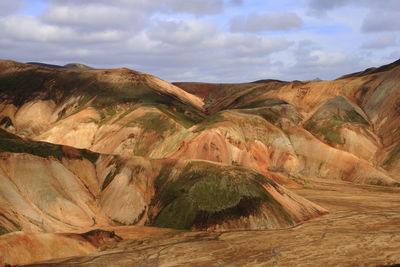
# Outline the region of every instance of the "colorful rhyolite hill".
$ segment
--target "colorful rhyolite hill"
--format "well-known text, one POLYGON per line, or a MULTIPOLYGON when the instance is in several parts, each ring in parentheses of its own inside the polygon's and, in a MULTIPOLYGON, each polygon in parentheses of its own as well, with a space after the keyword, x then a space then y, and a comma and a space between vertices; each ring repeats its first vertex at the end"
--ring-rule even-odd
MULTIPOLYGON (((329 213, 329 209, 294 193, 292 189, 307 186, 312 179, 321 179, 365 185, 400 186, 400 61, 388 65, 345 76, 333 81, 298 81, 288 82, 268 80, 239 84, 169 83, 151 75, 126 69, 95 69, 79 64, 72 64, 62 67, 37 63, 27 64, 0 60, 0 227, 3 232, 23 231, 32 232, 31 239, 42 244, 46 238, 73 247, 77 239, 90 240, 89 244, 71 248, 69 252, 38 258, 28 258, 32 261, 92 253, 98 237, 105 242, 101 231, 84 235, 57 235, 42 237, 38 232, 72 232, 86 229, 120 227, 131 225, 193 230, 247 230, 288 228, 329 213)), ((0 241, 0 248, 5 248, 27 235, 17 232, 0 241)), ((4 262, 14 254, 0 253, 4 262)), ((29 254, 29 241, 27 246, 19 248, 29 254)), ((105 238, 115 242, 115 237, 105 238)))

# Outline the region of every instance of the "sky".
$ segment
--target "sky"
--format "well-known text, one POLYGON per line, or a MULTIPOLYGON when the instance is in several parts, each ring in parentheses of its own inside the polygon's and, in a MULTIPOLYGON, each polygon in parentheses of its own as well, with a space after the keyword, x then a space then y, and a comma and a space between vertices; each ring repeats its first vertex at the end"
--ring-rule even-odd
POLYGON ((370 67, 390 63, 400 58, 400 0, 255 0, 45 0, 0 0, 0 58, 24 62, 42 62, 61 65, 76 61, 97 68, 114 68, 125 67, 155 75, 167 81, 246 82, 262 79, 299 80, 311 80, 317 78, 328 80, 370 67))

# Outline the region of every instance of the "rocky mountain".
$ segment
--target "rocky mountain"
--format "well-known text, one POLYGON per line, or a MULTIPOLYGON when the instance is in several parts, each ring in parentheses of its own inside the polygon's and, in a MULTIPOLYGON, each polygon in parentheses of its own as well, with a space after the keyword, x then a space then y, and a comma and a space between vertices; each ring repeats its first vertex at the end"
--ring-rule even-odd
MULTIPOLYGON (((36 233, 71 232, 102 228, 136 226, 151 226, 198 231, 260 230, 289 228, 332 212, 326 202, 310 199, 301 190, 316 181, 335 184, 346 183, 358 188, 364 186, 395 187, 400 185, 400 67, 396 62, 370 71, 345 76, 333 81, 293 81, 263 80, 243 84, 169 83, 151 75, 127 69, 92 69, 79 64, 58 68, 42 64, 26 64, 10 61, 0 61, 0 225, 3 232, 17 231, 34 232, 34 240, 65 238, 57 235, 42 236, 36 233)), ((21 264, 47 259, 94 253, 98 250, 88 243, 79 249, 60 255, 50 254, 40 259, 28 257, 17 260, 6 253, 0 254, 3 263, 21 264)), ((27 233, 17 232, 0 237, 0 247, 6 248, 27 233)), ((64 240, 71 247, 76 241, 64 240)), ((71 239, 76 240, 84 237, 76 235, 71 239)))

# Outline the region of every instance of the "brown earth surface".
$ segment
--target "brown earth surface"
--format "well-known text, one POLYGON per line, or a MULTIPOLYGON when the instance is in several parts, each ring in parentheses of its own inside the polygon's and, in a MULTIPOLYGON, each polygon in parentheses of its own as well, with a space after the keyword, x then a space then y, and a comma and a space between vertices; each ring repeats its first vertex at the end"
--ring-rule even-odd
POLYGON ((298 194, 333 211, 329 215, 299 224, 291 228, 271 230, 250 230, 217 232, 174 232, 151 238, 136 238, 126 233, 131 232, 130 228, 115 229, 116 234, 128 237, 111 249, 81 257, 56 260, 29 266, 179 266, 382 266, 400 263, 400 207, 399 188, 359 185, 343 182, 315 179, 306 188, 293 190, 298 194))

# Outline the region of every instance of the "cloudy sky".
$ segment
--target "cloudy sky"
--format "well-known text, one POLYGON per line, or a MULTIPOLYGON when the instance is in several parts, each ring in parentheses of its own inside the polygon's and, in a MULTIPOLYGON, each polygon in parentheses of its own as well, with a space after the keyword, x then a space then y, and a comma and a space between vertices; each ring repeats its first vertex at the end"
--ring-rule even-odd
POLYGON ((332 79, 344 74, 392 62, 400 58, 400 0, 252 0, 42 0, 0 0, 0 58, 24 62, 37 61, 63 65, 70 62, 78 62, 100 68, 126 67, 150 73, 169 81, 241 82, 270 78, 286 80, 305 80, 317 78, 332 79))

